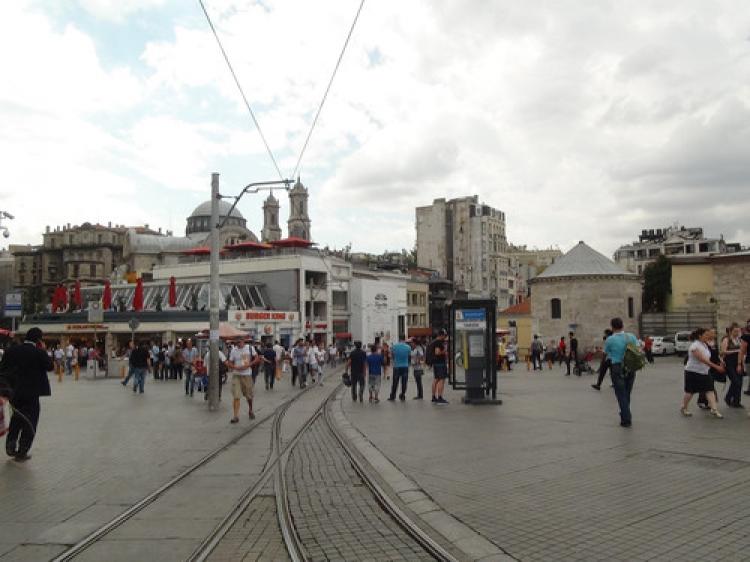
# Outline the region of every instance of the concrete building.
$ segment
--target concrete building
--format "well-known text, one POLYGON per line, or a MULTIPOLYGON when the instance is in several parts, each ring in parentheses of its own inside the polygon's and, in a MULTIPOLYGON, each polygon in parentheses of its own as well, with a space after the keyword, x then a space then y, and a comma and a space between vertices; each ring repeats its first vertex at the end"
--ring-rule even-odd
POLYGON ((568 339, 568 332, 575 332, 582 350, 592 349, 601 342, 603 330, 608 327, 611 317, 622 317, 626 330, 637 333, 641 306, 641 283, 638 275, 625 270, 581 241, 542 272, 531 280, 532 317, 541 337, 546 341, 564 336, 568 339))
POLYGON ((506 308, 498 313, 497 322, 497 329, 508 332, 511 340, 515 341, 517 348, 517 354, 519 361, 523 361, 530 353, 531 342, 535 333, 537 333, 537 323, 532 315, 531 306, 531 299, 525 299, 525 300, 511 307, 506 308))
POLYGON ((524 245, 509 245, 507 253, 508 257, 515 262, 515 269, 517 272, 517 281, 515 285, 516 302, 520 302, 527 298, 529 293, 528 281, 553 264, 556 259, 560 257, 563 253, 557 248, 535 249, 529 249, 524 245))
POLYGON ((713 278, 714 294, 717 310, 717 325, 720 333, 733 322, 737 322, 743 325, 750 317, 750 294, 748 290, 750 286, 750 251, 743 251, 732 254, 718 255, 709 258, 713 268, 713 278))
POLYGON ((496 298, 500 309, 516 303, 516 277, 513 260, 507 255, 507 247, 505 213, 479 202, 478 195, 447 200, 435 199, 432 205, 416 208, 417 248, 417 266, 436 270, 441 277, 453 282, 456 290, 467 292, 470 296, 496 298))
POLYGON ((641 274, 646 266, 655 261, 661 254, 670 257, 688 257, 701 256, 706 257, 713 254, 732 253, 740 249, 738 244, 727 244, 722 237, 716 238, 706 238, 701 227, 694 227, 688 228, 676 225, 658 229, 642 230, 638 240, 628 245, 621 246, 614 254, 614 259, 616 263, 628 271, 641 274))
POLYGON ((675 258, 670 259, 671 267, 671 291, 667 304, 667 312, 684 311, 713 310, 715 306, 714 270, 712 262, 707 256, 675 258))
POLYGON ((406 337, 407 291, 409 276, 385 271, 353 270, 351 284, 351 330, 353 339, 361 341, 365 344, 373 343, 376 337, 390 343, 396 342, 400 336, 406 337))
POLYGON ((406 333, 407 337, 429 337, 433 334, 430 322, 430 286, 428 282, 412 277, 407 283, 407 298, 406 333))

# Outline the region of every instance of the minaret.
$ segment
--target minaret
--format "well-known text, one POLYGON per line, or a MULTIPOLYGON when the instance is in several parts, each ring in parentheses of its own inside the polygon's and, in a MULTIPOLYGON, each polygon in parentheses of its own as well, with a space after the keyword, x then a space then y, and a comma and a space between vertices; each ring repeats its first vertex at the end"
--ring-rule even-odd
POLYGON ((297 181, 289 193, 290 205, 290 214, 288 222, 288 236, 301 238, 310 241, 311 239, 311 222, 308 216, 308 192, 298 177, 297 181))
POLYGON ((263 242, 275 241, 280 239, 282 235, 282 231, 279 225, 279 210, 280 206, 278 201, 271 192, 263 204, 264 224, 261 235, 263 242))

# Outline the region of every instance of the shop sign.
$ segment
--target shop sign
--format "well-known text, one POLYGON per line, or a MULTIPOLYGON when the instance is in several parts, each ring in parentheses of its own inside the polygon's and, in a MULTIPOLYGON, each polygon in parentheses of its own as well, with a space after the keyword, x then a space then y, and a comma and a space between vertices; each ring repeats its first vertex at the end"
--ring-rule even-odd
POLYGON ((106 324, 67 324, 66 327, 66 331, 86 331, 90 330, 105 331, 109 328, 106 324))
POLYGON ((251 320, 278 321, 294 321, 296 317, 296 312, 265 311, 238 311, 233 314, 236 321, 251 320))

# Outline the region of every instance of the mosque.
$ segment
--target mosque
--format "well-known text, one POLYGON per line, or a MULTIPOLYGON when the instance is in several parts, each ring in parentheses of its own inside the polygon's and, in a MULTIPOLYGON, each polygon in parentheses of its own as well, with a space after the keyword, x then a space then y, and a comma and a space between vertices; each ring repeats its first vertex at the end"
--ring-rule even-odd
MULTIPOLYGON (((185 236, 166 236, 154 233, 142 233, 132 229, 127 232, 123 245, 122 270, 139 275, 150 273, 155 265, 174 265, 189 251, 208 247, 210 243, 210 230, 211 200, 199 204, 187 219, 185 236)), ((263 226, 259 236, 249 229, 246 220, 237 208, 231 210, 231 204, 224 200, 219 200, 219 212, 221 220, 227 219, 219 234, 221 247, 244 242, 270 242, 282 239, 282 230, 279 223, 280 203, 272 191, 263 203, 263 226)), ((299 179, 288 192, 290 213, 287 222, 288 237, 311 241, 311 223, 308 213, 308 190, 299 179)))

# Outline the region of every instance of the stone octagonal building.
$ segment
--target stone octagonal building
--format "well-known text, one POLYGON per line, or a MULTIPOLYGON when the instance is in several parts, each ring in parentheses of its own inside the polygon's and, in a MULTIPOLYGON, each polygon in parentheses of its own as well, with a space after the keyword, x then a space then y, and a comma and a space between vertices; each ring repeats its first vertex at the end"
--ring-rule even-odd
POLYGON ((567 343, 569 331, 575 332, 579 342, 579 350, 589 350, 602 343, 603 329, 608 328, 611 318, 618 316, 624 320, 626 330, 637 334, 641 307, 642 286, 639 276, 625 270, 581 241, 541 273, 530 280, 532 309, 531 314, 540 336, 547 341, 565 336, 567 343))

